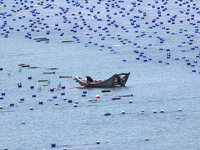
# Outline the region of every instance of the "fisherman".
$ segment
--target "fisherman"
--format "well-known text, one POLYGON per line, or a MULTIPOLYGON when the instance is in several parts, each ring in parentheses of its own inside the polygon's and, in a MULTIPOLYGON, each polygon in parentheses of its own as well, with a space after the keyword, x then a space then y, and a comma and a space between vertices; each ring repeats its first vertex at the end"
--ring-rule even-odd
POLYGON ((93 82, 93 80, 90 76, 86 75, 87 81, 87 83, 92 82, 93 82))
POLYGON ((120 77, 122 76, 118 75, 117 77, 117 81, 119 85, 124 86, 125 86, 124 79, 120 77))
POLYGON ((120 86, 122 84, 121 80, 122 81, 120 76, 118 74, 117 77, 117 81, 120 86))

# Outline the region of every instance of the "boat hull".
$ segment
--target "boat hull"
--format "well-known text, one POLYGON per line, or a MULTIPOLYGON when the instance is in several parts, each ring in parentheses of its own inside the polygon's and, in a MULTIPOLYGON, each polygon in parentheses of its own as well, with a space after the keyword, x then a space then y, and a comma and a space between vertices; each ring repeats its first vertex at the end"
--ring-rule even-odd
POLYGON ((113 87, 120 87, 125 86, 126 83, 130 74, 130 71, 129 73, 125 73, 115 74, 111 77, 108 79, 101 81, 100 79, 99 81, 95 80, 92 82, 87 83, 87 79, 79 77, 78 76, 75 78, 73 79, 77 82, 82 86, 92 88, 98 88, 113 87))

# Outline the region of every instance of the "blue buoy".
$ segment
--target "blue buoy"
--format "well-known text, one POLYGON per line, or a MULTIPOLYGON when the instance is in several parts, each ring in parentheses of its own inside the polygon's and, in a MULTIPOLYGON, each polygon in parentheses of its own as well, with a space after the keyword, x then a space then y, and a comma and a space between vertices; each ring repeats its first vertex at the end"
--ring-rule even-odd
POLYGON ((30 76, 28 76, 28 79, 32 79, 32 77, 30 76))
POLYGON ((14 103, 10 103, 10 106, 14 106, 14 103))
POLYGON ((84 90, 83 93, 86 94, 87 92, 88 91, 84 90))
POLYGON ((3 96, 0 96, 1 101, 3 98, 3 96))
POLYGON ((20 101, 24 101, 24 98, 20 98, 20 101))
POLYGON ((34 89, 34 86, 32 85, 31 84, 30 89, 34 89))
POLYGON ((36 94, 33 94, 32 97, 36 97, 36 94))
POLYGON ((1 94, 2 96, 5 95, 5 92, 2 92, 1 94))
POLYGON ((187 65, 191 65, 191 64, 188 60, 187 65))
POLYGON ((105 113, 104 116, 108 116, 112 114, 110 113, 105 113))
POLYGON ((65 95, 65 92, 61 92, 61 95, 65 95))
POLYGON ((72 103, 72 99, 68 99, 68 103, 72 103))
POLYGON ((56 99, 57 97, 58 96, 53 96, 53 99, 56 99))
POLYGON ((22 83, 18 83, 18 86, 19 88, 22 87, 22 83))
POLYGON ((53 92, 54 90, 54 88, 50 88, 50 91, 53 92))
POLYGON ((86 95, 87 94, 82 94, 82 97, 85 97, 86 95))
POLYGON ((43 104, 43 101, 39 101, 39 104, 43 104))

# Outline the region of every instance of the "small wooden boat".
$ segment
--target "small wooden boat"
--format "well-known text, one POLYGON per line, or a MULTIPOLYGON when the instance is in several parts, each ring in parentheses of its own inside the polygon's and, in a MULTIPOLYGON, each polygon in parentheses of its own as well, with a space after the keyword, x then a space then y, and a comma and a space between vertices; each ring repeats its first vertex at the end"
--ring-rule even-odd
POLYGON ((104 92, 111 92, 111 90, 101 90, 102 94, 104 92))
POLYGON ((33 67, 29 67, 29 69, 35 69, 40 67, 34 66, 33 67))
POLYGON ((50 40, 46 37, 42 38, 34 38, 34 40, 35 40, 38 41, 36 40, 43 41, 50 40))
POLYGON ((75 42, 73 41, 67 40, 69 41, 62 41, 62 43, 75 42))
POLYGON ((47 69, 49 70, 57 70, 57 68, 53 67, 49 68, 47 69))
POLYGON ((119 97, 115 98, 112 98, 112 100, 121 100, 121 98, 117 98, 119 97))
POLYGON ((59 78, 72 78, 72 76, 59 76, 59 78))
POLYGON ((49 80, 38 80, 38 82, 47 82, 49 80))
POLYGON ((97 101, 97 99, 88 99, 88 101, 97 101))
POLYGON ((115 74, 109 78, 105 80, 101 81, 102 80, 95 80, 92 82, 87 83, 87 79, 85 78, 80 77, 76 76, 77 77, 73 79, 76 80, 76 82, 78 82, 81 86, 88 87, 92 87, 90 88, 96 87, 100 88, 105 87, 124 87, 127 81, 130 74, 130 72, 126 73, 115 74))
POLYGON ((43 74, 55 74, 55 72, 43 72, 43 74))
POLYGON ((30 65, 26 64, 20 64, 17 66, 26 67, 30 67, 30 65))

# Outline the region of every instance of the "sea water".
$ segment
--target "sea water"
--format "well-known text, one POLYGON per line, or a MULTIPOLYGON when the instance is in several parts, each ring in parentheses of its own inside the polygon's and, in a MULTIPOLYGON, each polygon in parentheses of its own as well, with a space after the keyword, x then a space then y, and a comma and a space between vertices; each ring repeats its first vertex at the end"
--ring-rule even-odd
POLYGON ((18 150, 61 149, 65 148, 76 150, 88 149, 111 150, 134 149, 167 150, 172 149, 181 150, 185 149, 195 150, 199 149, 199 94, 199 45, 198 20, 200 3, 196 1, 127 1, 109 1, 39 1, 11 0, 5 1, 1 0, 1 16, 0 20, 2 25, 0 39, 0 65, 3 69, 0 73, 0 91, 5 93, 0 100, 0 105, 4 109, 0 109, 0 134, 0 149, 18 150), (72 79, 77 76, 84 77, 86 74, 97 80, 103 80, 109 78, 115 73, 130 72, 126 87, 114 88, 97 88, 79 89, 80 85, 72 79), (57 88, 59 83, 67 88, 51 92, 50 89, 57 88), (31 68, 25 67, 20 69, 19 64, 29 64, 31 68), (33 38, 45 38, 49 41, 37 41, 33 38), (93 103, 87 99, 96 99, 96 94, 101 96, 93 103), (108 89, 112 92, 102 93, 103 89, 108 89), (59 76, 71 76, 71 78, 59 78, 59 76), (38 82, 38 80, 48 80, 51 82, 38 82), (55 74, 44 74, 44 72, 55 72, 55 74), (121 100, 111 100, 120 96, 121 100), (105 113, 111 113, 111 116, 104 116, 105 113), (23 84, 21 88, 17 87, 19 83, 23 84), (56 147, 51 147, 52 143, 56 143, 56 147), (67 103, 70 98, 73 103, 67 103), (74 107, 76 101, 78 101, 77 107, 74 107), (187 61, 194 65, 187 65, 187 61), (5 37, 6 31, 10 33, 5 37), (24 36, 30 34, 29 38, 24 36), (25 101, 19 100, 23 97, 25 101), (85 96, 81 95, 86 91, 85 96), (50 34, 45 33, 50 30, 50 34), (28 79, 29 75, 33 79, 28 79), (29 88, 34 85, 34 89, 29 88), (60 94, 65 91, 65 95, 60 94), (39 104, 40 100, 44 104, 39 104), (9 105, 14 102, 14 106, 9 105), (65 35, 60 36, 61 32, 65 35), (9 13, 13 14, 7 17, 9 13), (63 10, 67 10, 64 14, 63 10), (61 41, 69 41, 64 43, 61 41))

